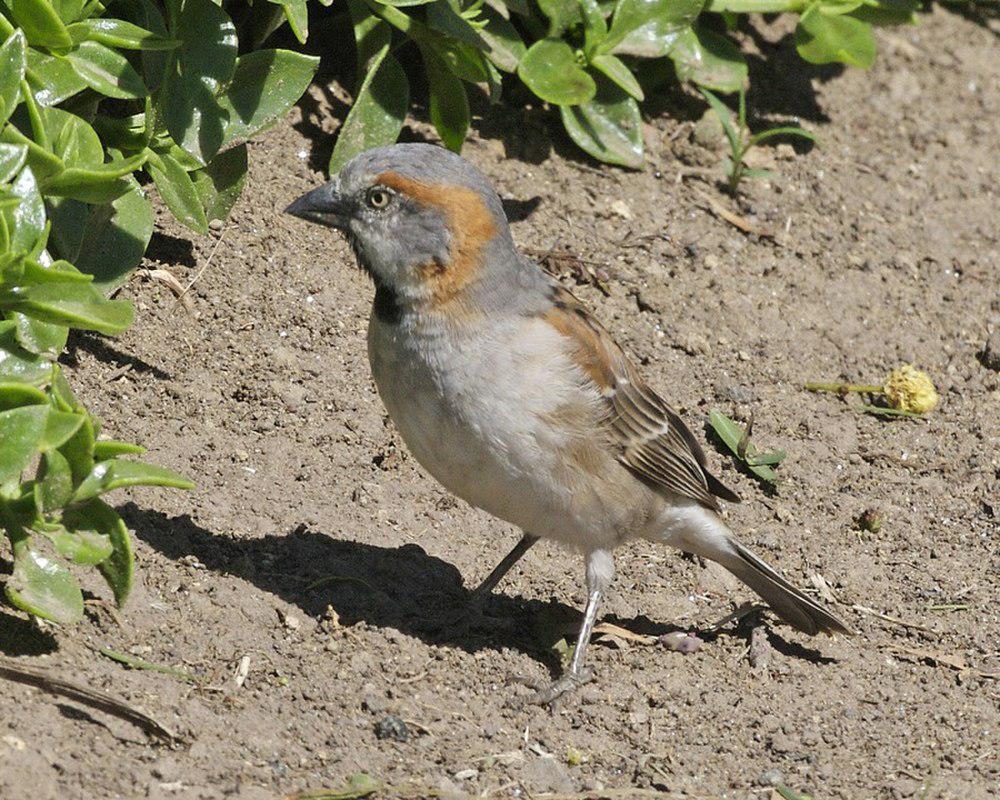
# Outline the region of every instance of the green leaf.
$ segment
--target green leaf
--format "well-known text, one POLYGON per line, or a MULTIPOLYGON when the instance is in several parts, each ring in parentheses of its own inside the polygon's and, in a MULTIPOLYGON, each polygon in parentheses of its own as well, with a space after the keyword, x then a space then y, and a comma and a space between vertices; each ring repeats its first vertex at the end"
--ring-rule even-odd
POLYGON ((0 184, 5 184, 12 180, 23 166, 27 157, 28 147, 23 145, 0 143, 0 184))
POLYGON ((68 336, 68 330, 66 326, 42 321, 21 313, 13 312, 10 316, 16 327, 16 339, 20 346, 31 353, 55 360, 62 352, 65 347, 68 336))
POLYGON ((89 86, 99 93, 109 97, 121 99, 135 99, 145 97, 148 91, 142 79, 125 57, 116 51, 96 41, 85 41, 66 56, 80 78, 89 86))
MULTIPOLYGON (((767 462, 768 458, 755 462, 752 445, 748 443, 745 450, 746 458, 740 454, 740 445, 744 438, 744 429, 724 414, 714 409, 709 416, 709 423, 721 440, 740 461, 758 477, 768 483, 775 485, 778 481, 778 476, 767 462)), ((784 453, 766 454, 767 455, 780 455, 779 461, 784 459, 784 453)))
POLYGON ((24 77, 26 62, 26 45, 23 30, 15 30, 0 47, 0 127, 5 123, 21 99, 21 82, 24 77))
POLYGON ((6 597, 17 608, 40 617, 62 624, 72 624, 83 618, 83 599, 79 586, 65 567, 54 559, 38 552, 32 545, 29 537, 25 535, 16 539, 13 544, 14 556, 14 570, 5 588, 6 597))
POLYGON ((546 35, 550 38, 560 38, 567 31, 575 25, 582 23, 583 19, 582 10, 578 0, 537 0, 538 7, 549 21, 549 25, 546 35))
POLYGON ((916 24, 916 13, 921 7, 919 0, 879 0, 875 5, 865 4, 851 12, 851 16, 869 24, 881 26, 911 24, 916 24))
POLYGON ((186 170, 168 153, 157 154, 152 151, 147 151, 149 157, 145 168, 153 179, 161 198, 176 218, 183 224, 198 233, 205 235, 208 231, 208 222, 205 211, 192 179, 186 170))
POLYGON ((19 311, 43 321, 67 325, 75 328, 93 330, 110 335, 121 333, 131 324, 134 314, 131 303, 125 300, 108 300, 91 284, 69 283, 51 283, 20 287, 0 293, 0 309, 19 311))
POLYGON ((740 131, 735 127, 730 110, 720 99, 704 87, 701 92, 721 123, 732 153, 741 156, 745 150, 740 131))
POLYGON ((135 444, 114 440, 99 440, 94 443, 94 458, 98 461, 102 461, 114 458, 121 455, 141 455, 146 452, 145 448, 135 444))
POLYGON ((48 405, 46 393, 39 388, 16 382, 11 383, 0 383, 0 412, 29 405, 48 405))
POLYGON ((781 126, 763 131, 750 137, 749 141, 749 145, 755 145, 772 138, 782 136, 792 136, 809 140, 814 142, 818 142, 817 137, 809 131, 797 126, 781 126))
POLYGON ((574 106, 564 106, 560 108, 563 124, 570 136, 584 151, 601 161, 639 169, 643 164, 643 146, 641 132, 641 119, 637 102, 615 84, 602 77, 598 81, 596 94, 592 102, 574 106))
POLYGON ((85 415, 77 412, 63 412, 50 407, 50 411, 46 420, 45 428, 37 446, 40 451, 44 453, 62 446, 78 432, 85 419, 85 415))
POLYGON ((53 226, 52 245, 59 256, 73 263, 82 271, 94 276, 96 285, 104 292, 109 292, 124 282, 141 260, 152 234, 153 218, 151 207, 135 179, 128 179, 130 190, 110 204, 92 207, 70 199, 49 203, 53 226))
POLYGON ((484 51, 487 58, 499 69, 511 73, 516 72, 518 64, 525 54, 527 50, 516 28, 507 20, 491 8, 483 8, 479 14, 486 20, 486 24, 479 32, 480 37, 487 43, 488 49, 484 51))
POLYGON ((45 430, 49 407, 38 405, 31 405, 0 412, 0 487, 13 479, 17 479, 35 455, 45 430))
MULTIPOLYGON (((78 484, 86 478, 94 468, 95 436, 93 419, 86 415, 77 432, 59 448, 69 465, 72 473, 74 484, 78 484)), ((65 386, 65 378, 59 373, 59 378, 65 386)), ((66 385, 63 391, 68 391, 68 385, 66 385)), ((54 379, 53 388, 57 385, 54 379)), ((75 397, 72 401, 75 405, 75 397)))
POLYGON ((554 39, 542 39, 530 47, 518 66, 518 75, 531 91, 547 102, 560 105, 575 105, 585 103, 594 98, 596 90, 594 79, 581 67, 572 48, 563 41, 554 39))
POLYGON ((36 46, 64 49, 72 48, 73 42, 63 22, 48 0, 11 0, 4 4, 8 14, 14 21, 18 27, 22 28, 29 44, 36 46))
POLYGON ((44 204, 33 173, 30 166, 25 166, 10 187, 12 194, 20 199, 18 206, 11 211, 8 219, 10 234, 10 248, 16 252, 30 252, 45 228, 46 217, 44 204))
POLYGON ((88 84, 79 76, 70 61, 63 57, 49 55, 29 47, 27 53, 27 80, 32 89, 36 102, 40 105, 46 107, 54 106, 66 100, 87 88, 88 84))
POLYGON ((369 63, 364 81, 359 89, 349 112, 338 134, 329 165, 330 174, 334 174, 355 155, 370 148, 395 142, 404 123, 409 107, 409 86, 406 74, 395 58, 389 52, 389 45, 385 44, 379 52, 369 63))
POLYGON ((179 41, 163 37, 130 22, 112 18, 92 18, 68 25, 67 29, 74 42, 94 41, 112 48, 146 50, 169 50, 178 46, 179 41))
POLYGON ((280 4, 291 29, 299 42, 303 44, 307 41, 308 35, 308 9, 305 0, 280 0, 280 4))
POLYGON ((737 92, 747 84, 748 68, 745 58, 739 48, 727 37, 701 26, 696 26, 681 33, 670 54, 679 80, 692 82, 700 86, 726 93, 737 92))
POLYGON ((73 496, 73 501, 78 502, 89 499, 121 487, 141 485, 188 489, 194 488, 194 484, 170 470, 142 462, 114 459, 97 462, 90 473, 77 487, 73 496))
POLYGON ((593 54, 597 46, 601 44, 606 37, 608 32, 607 24, 597 0, 579 0, 584 24, 584 44, 585 52, 589 55, 593 54))
POLYGON ((92 127, 80 117, 59 108, 45 108, 42 113, 46 131, 52 144, 53 151, 63 162, 66 167, 96 167, 104 163, 105 152, 100 139, 92 127))
POLYGON ((460 79, 451 72, 437 53, 430 47, 425 46, 421 49, 429 85, 429 116, 445 146, 456 153, 460 151, 470 124, 470 111, 465 88, 460 79))
POLYGON ((146 153, 141 153, 122 160, 114 161, 87 168, 68 167, 59 174, 45 179, 42 183, 41 190, 47 196, 67 197, 89 203, 98 204, 109 203, 131 190, 131 184, 125 178, 130 176, 146 162, 146 153))
POLYGON ((798 53, 806 61, 817 64, 839 62, 866 69, 873 65, 876 57, 876 45, 871 25, 852 16, 824 14, 822 7, 813 7, 801 17, 795 32, 795 40, 798 53))
POLYGON ((65 457, 58 450, 50 450, 42 455, 39 465, 39 470, 35 486, 36 497, 40 508, 43 513, 49 513, 61 509, 69 503, 73 492, 73 484, 72 475, 69 464, 65 457))
POLYGON ((16 380, 38 386, 46 382, 52 370, 51 362, 44 358, 22 347, 17 338, 15 320, 0 320, 0 380, 9 381, 16 380))
POLYGON ((705 0, 618 0, 608 35, 599 48, 603 51, 652 58, 668 55, 681 34, 694 23, 702 9, 705 0))
MULTIPOLYGON (((63 525, 49 530, 38 530, 41 534, 51 541, 56 551, 63 557, 78 565, 89 566, 95 566, 108 559, 112 554, 114 549, 109 536, 92 530, 83 529, 79 530, 67 530, 63 525)), ((71 510, 63 518, 72 517, 75 511, 71 510)))
POLYGON ((248 168, 247 145, 243 144, 229 149, 215 156, 208 166, 189 174, 208 220, 225 220, 242 192, 248 168))
POLYGON ((319 64, 319 58, 283 50, 260 50, 238 58, 230 88, 220 99, 221 110, 228 116, 223 135, 223 146, 247 140, 285 115, 306 90, 319 64))
POLYGON ((111 556, 97 566, 113 591, 117 605, 121 607, 127 599, 132 588, 134 561, 132 546, 128 531, 121 517, 110 507, 99 499, 95 498, 74 509, 67 523, 65 514, 64 521, 76 530, 91 530, 98 534, 109 536, 113 549, 111 556))
POLYGON ((217 99, 233 76, 237 57, 237 39, 235 27, 224 10, 210 0, 185 0, 178 15, 174 35, 182 44, 172 52, 169 68, 161 88, 159 106, 168 130, 173 140, 202 164, 207 164, 223 144, 226 116, 217 99))
POLYGON ((594 55, 590 65, 597 69, 614 82, 627 93, 638 101, 642 101, 644 97, 642 88, 625 63, 615 56, 608 54, 594 55))

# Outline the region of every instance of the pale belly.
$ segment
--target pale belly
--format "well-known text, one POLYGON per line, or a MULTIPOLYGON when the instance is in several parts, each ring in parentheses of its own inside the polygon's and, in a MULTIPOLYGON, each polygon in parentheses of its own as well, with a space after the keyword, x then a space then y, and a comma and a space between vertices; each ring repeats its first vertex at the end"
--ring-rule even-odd
MULTIPOLYGON (((573 434, 552 421, 561 406, 598 401, 584 396, 573 363, 560 355, 560 343, 547 326, 538 328, 533 339, 522 334, 506 340, 502 332, 458 345, 399 338, 396 330, 373 317, 369 331, 369 355, 376 384, 388 411, 411 453, 436 480, 462 499, 537 536, 555 539, 584 550, 613 546, 625 538, 631 512, 619 488, 609 489, 599 460, 589 459, 587 471, 567 461, 573 447, 573 434)), ((621 469, 609 454, 606 469, 615 475, 621 469)))

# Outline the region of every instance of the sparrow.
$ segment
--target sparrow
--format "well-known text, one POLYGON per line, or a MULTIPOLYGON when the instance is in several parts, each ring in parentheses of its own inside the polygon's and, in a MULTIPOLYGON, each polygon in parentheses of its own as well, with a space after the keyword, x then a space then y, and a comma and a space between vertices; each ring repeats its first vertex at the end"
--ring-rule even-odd
POLYGON ((357 155, 332 180, 296 199, 286 212, 342 232, 376 288, 368 330, 368 356, 378 392, 401 437, 417 461, 452 494, 523 531, 521 539, 472 593, 472 603, 480 603, 539 538, 554 540, 583 555, 588 597, 571 664, 535 698, 546 704, 592 677, 584 659, 601 602, 614 576, 613 550, 633 539, 665 544, 719 563, 756 592, 785 623, 807 634, 850 632, 847 624, 794 586, 738 540, 719 514, 719 499, 738 503, 739 497, 708 471, 705 452, 675 410, 654 391, 609 333, 574 296, 516 249, 501 201, 486 177, 460 156, 435 145, 409 143, 376 148, 357 155))

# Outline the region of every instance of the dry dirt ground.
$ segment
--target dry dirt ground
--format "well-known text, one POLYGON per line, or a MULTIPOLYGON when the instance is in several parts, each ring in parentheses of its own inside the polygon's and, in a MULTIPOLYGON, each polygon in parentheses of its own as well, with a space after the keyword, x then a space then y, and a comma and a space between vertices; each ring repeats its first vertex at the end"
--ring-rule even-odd
MULTIPOLYGON (((524 248, 572 250, 586 263, 552 260, 702 437, 709 409, 756 417, 755 439, 788 452, 778 492, 770 493, 710 445, 715 470, 745 498, 726 513, 746 540, 802 585, 821 574, 858 636, 811 641, 777 624, 755 637, 764 649, 751 666, 748 631, 730 626, 687 655, 643 643, 595 645, 596 680, 555 711, 520 704, 528 690, 510 677, 549 678, 560 657, 551 645, 584 602, 580 560, 544 543, 528 554, 490 603, 503 625, 461 636, 431 629, 518 536, 515 531, 447 495, 409 457, 373 390, 363 342, 372 290, 337 236, 278 213, 292 199, 321 180, 313 166, 326 157, 330 94, 319 93, 252 147, 252 170, 244 197, 223 229, 194 243, 163 213, 148 263, 195 283, 189 316, 162 286, 138 276, 125 290, 139 309, 135 328, 117 341, 78 335, 67 359, 80 392, 116 436, 145 443, 152 458, 197 480, 195 492, 140 490, 118 498, 137 543, 138 586, 117 618, 105 608, 106 588, 87 576, 93 599, 85 623, 61 631, 0 610, 0 652, 126 698, 184 736, 174 747, 159 743, 125 722, 16 684, 0 683, 0 797, 9 800, 61 798, 280 798, 308 787, 335 787, 362 770, 391 786, 380 797, 602 797, 767 798, 772 777, 815 798, 991 799, 1000 783, 1000 619, 998 377, 978 356, 1000 319, 998 232, 1000 77, 996 30, 937 9, 914 27, 880 34, 880 60, 871 72, 803 68, 783 27, 766 27, 746 45, 753 51, 756 124, 799 116, 822 137, 822 149, 765 151, 778 175, 734 203, 715 186, 718 156, 692 140, 702 104, 678 92, 667 96, 645 131, 653 163, 639 174, 580 161, 539 114, 493 110, 463 150, 511 201, 515 237, 524 248), (928 369, 941 389, 942 406, 924 420, 887 420, 857 413, 855 402, 801 391, 804 379, 876 380, 903 361, 928 369), (190 672, 193 684, 156 672, 128 670, 96 653, 105 646, 190 672), (775 240, 745 234, 711 212, 709 198, 776 234, 775 240), (376 726, 390 714, 406 722, 408 739, 377 738, 376 726), (858 531, 854 519, 868 508, 885 517, 878 533, 858 531)), ((638 633, 703 630, 750 596, 726 575, 647 544, 622 547, 605 618, 638 633)))

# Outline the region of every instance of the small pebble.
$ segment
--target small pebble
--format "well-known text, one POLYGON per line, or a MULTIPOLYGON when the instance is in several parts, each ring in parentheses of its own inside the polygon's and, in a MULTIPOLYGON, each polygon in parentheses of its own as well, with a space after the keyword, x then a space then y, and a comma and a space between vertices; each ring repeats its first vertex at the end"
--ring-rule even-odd
POLYGON ((679 631, 666 634, 659 637, 659 643, 666 649, 683 653, 688 654, 696 652, 704 642, 694 634, 679 631))
POLYGON ((404 721, 395 715, 387 715, 378 721, 375 726, 375 735, 380 740, 390 739, 400 742, 404 742, 408 741, 410 737, 410 733, 404 721))

